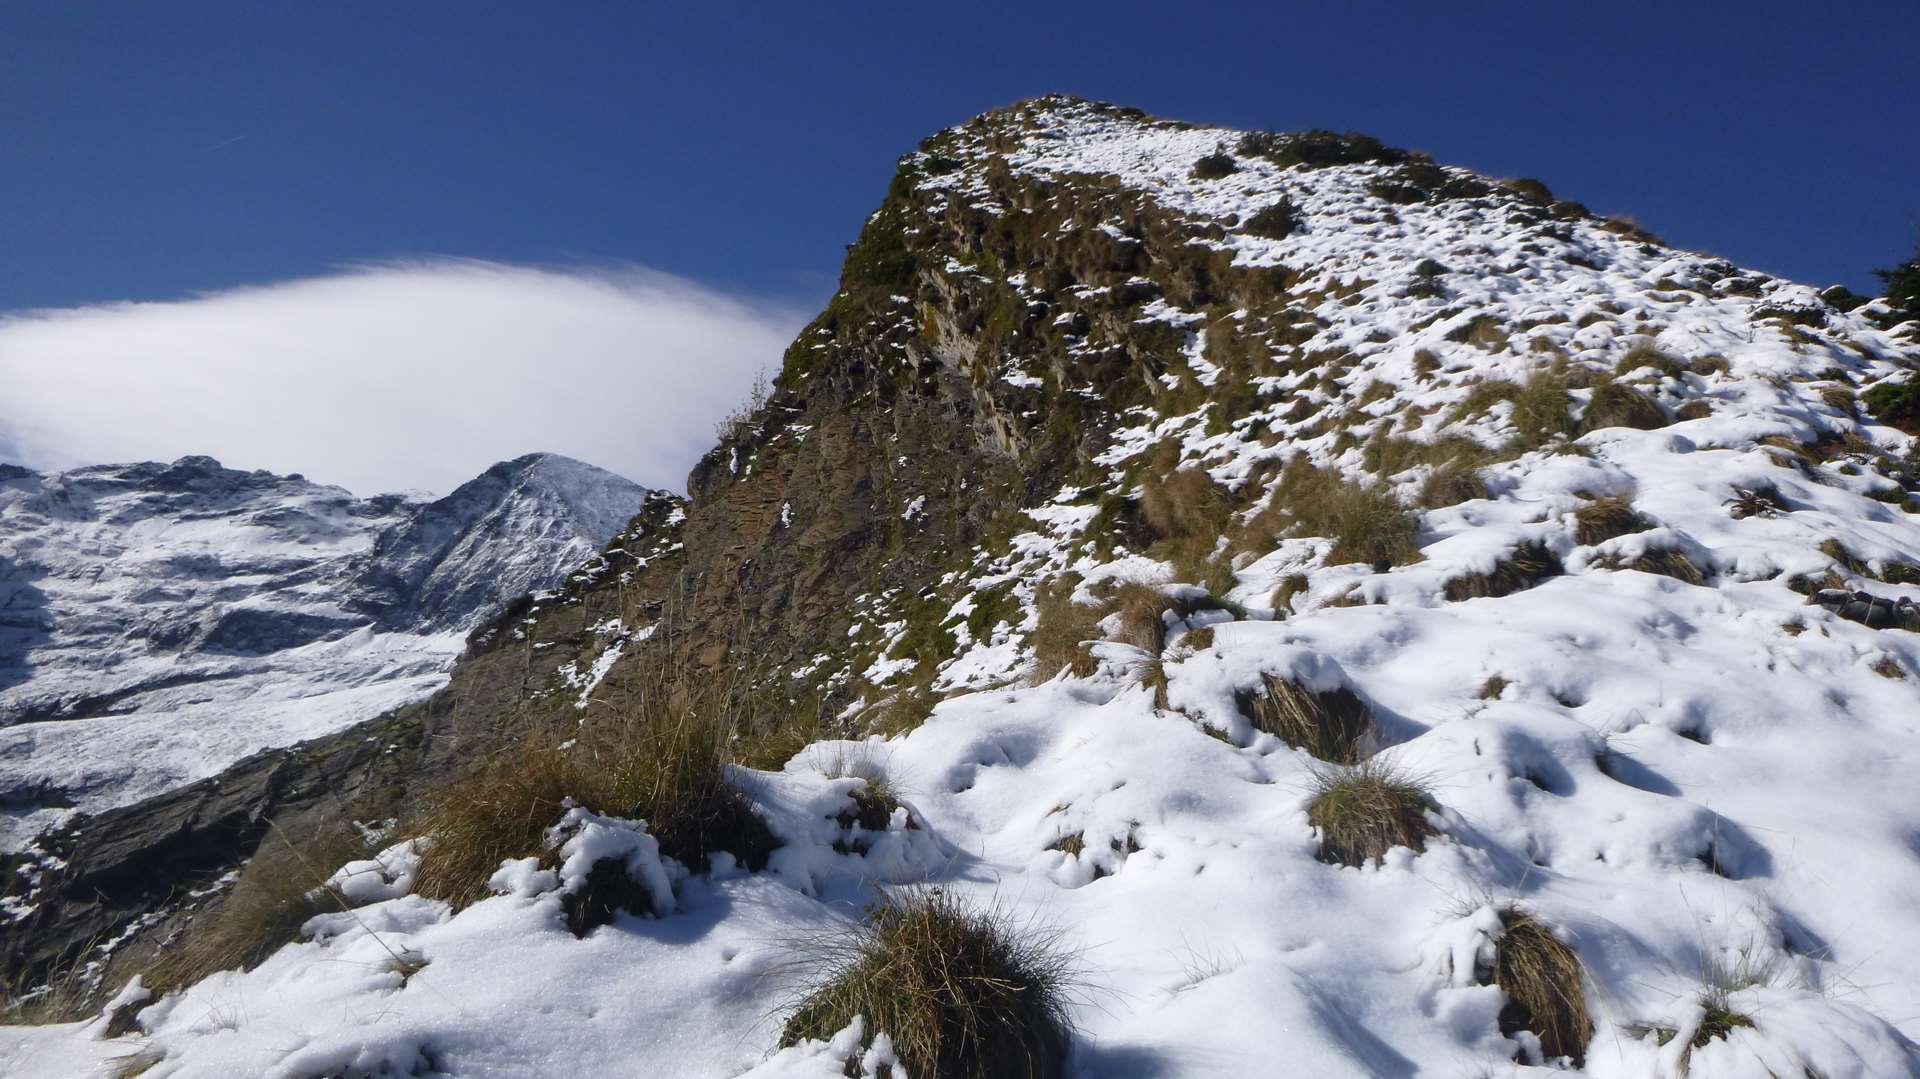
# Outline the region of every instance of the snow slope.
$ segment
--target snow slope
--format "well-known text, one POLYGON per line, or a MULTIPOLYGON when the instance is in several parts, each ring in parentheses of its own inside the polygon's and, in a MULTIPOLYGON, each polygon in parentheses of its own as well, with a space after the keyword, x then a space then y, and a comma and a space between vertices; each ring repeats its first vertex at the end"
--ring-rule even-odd
MULTIPOLYGON (((1679 370, 1618 371, 1658 403, 1669 422, 1650 430, 1605 426, 1564 444, 1510 453, 1481 471, 1488 495, 1419 513, 1420 559, 1393 568, 1327 564, 1327 537, 1289 535, 1235 560, 1227 603, 1167 616, 1164 654, 1104 641, 1093 674, 1030 685, 1036 590, 1071 569, 1086 597, 1101 580, 1138 580, 1186 594, 1173 564, 1082 542, 1098 510, 1076 489, 1027 514, 1027 530, 953 577, 956 654, 940 668, 949 696, 910 734, 811 747, 778 771, 735 773, 785 843, 765 873, 699 876, 634 855, 673 883, 672 914, 620 920, 577 941, 563 928, 560 875, 511 862, 496 879, 498 895, 457 913, 408 893, 410 845, 347 869, 358 909, 309 922, 306 936, 251 972, 222 974, 141 1013, 142 1034, 106 1040, 97 1024, 0 1031, 0 1056, 23 1074, 79 1075, 116 1056, 152 1063, 145 1076, 835 1076, 860 1037, 777 1049, 804 942, 857 918, 875 889, 927 882, 1063 932, 1083 971, 1071 1072, 1078 1076, 1548 1076, 1568 1070, 1499 1028, 1500 990, 1478 982, 1510 902, 1550 924, 1580 955, 1596 1030, 1581 1074, 1612 1079, 1920 1076, 1920 955, 1910 945, 1920 908, 1920 633, 1863 626, 1807 601, 1788 581, 1823 575, 1889 598, 1920 596, 1896 568, 1920 554, 1912 475, 1916 439, 1855 413, 1840 394, 1915 375, 1915 335, 1827 305, 1811 290, 1579 220, 1542 223, 1510 196, 1391 205, 1367 190, 1377 164, 1290 170, 1244 155, 1232 176, 1202 181, 1190 169, 1235 133, 1156 124, 1072 103, 1049 102, 1002 161, 1029 176, 1103 174, 1201 220, 1234 222, 1285 193, 1305 226, 1282 241, 1225 228, 1216 243, 1240 263, 1298 266, 1320 324, 1302 351, 1339 349, 1342 362, 1260 376, 1261 406, 1223 429, 1207 413, 1134 415, 1100 459, 1117 481, 1155 443, 1231 487, 1272 482, 1270 467, 1295 458, 1392 483, 1411 506, 1429 469, 1376 476, 1363 446, 1376 426, 1420 442, 1448 432, 1513 447, 1513 403, 1462 416, 1456 408, 1490 378, 1525 380, 1553 356, 1568 370, 1613 371, 1636 344, 1677 357, 1679 370), (1430 784, 1440 839, 1357 870, 1322 863, 1306 810, 1318 761, 1251 727, 1236 698, 1269 676, 1356 692, 1372 706, 1386 758, 1430 784), (882 773, 909 805, 865 856, 834 850, 831 820, 859 780, 833 777, 851 754, 882 773), (1555 555, 1564 572, 1507 595, 1449 600, 1447 587, 1531 543, 1555 555), (1734 967, 1755 973, 1728 998, 1752 1023, 1689 1052, 1707 979, 1734 967), (1607 494, 1631 500, 1646 528, 1583 545, 1573 513, 1607 494), (1019 601, 976 639, 966 618, 996 588, 1019 601), (1679 552, 1698 581, 1630 568, 1644 555, 1679 552), (1737 516, 1727 503, 1764 487, 1778 502, 1737 516), (1446 267, 1438 293, 1416 268, 1428 258, 1446 267), (1166 681, 1163 707, 1142 676, 1158 663, 1166 681), (1489 312, 1507 333, 1458 333, 1489 312)), ((952 200, 990 200, 975 133, 957 128, 946 147, 963 165, 922 182, 952 200)), ((876 595, 855 631, 899 637, 897 612, 876 595)), ((1196 329, 1188 351, 1199 378, 1217 378, 1196 329)), ((1158 304, 1149 316, 1191 329, 1199 316, 1158 304)))
POLYGON ((646 491, 616 476, 567 458, 538 454, 497 465, 441 500, 387 494, 366 500, 298 477, 228 469, 205 457, 39 475, 14 468, 0 478, 0 725, 0 798, 7 846, 16 845, 74 809, 95 810, 130 802, 206 776, 253 752, 317 737, 421 698, 442 684, 467 632, 512 596, 556 583, 621 528, 646 491))

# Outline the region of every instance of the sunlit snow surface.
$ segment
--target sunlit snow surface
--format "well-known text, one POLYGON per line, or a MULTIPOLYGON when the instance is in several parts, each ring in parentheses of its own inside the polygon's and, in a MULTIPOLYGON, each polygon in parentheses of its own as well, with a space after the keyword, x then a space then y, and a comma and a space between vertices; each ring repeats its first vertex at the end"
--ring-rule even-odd
MULTIPOLYGON (((1868 497, 1870 475, 1782 468, 1755 440, 1847 428, 1899 455, 1912 441, 1891 429, 1855 424, 1794 378, 1841 366, 1863 385, 1899 371, 1902 346, 1850 315, 1799 343, 1747 316, 1759 299, 1661 293, 1703 259, 1573 225, 1599 270, 1521 246, 1462 202, 1403 207, 1389 226, 1363 191, 1371 166, 1286 173, 1253 159, 1219 182, 1189 180, 1191 164, 1230 134, 1155 128, 1062 108, 1051 134, 1012 156, 1027 171, 1113 172, 1172 206, 1213 218, 1292 195, 1308 228, 1282 242, 1229 235, 1240 256, 1368 281, 1354 306, 1328 301, 1321 339, 1362 356, 1340 393, 1383 379, 1395 392, 1365 408, 1380 416, 1463 397, 1465 374, 1522 378, 1538 365, 1521 334, 1502 352, 1445 342, 1449 324, 1408 329, 1442 307, 1573 316, 1532 329, 1580 360, 1617 361, 1640 312, 1657 321, 1659 346, 1685 359, 1714 352, 1731 368, 1687 383, 1713 414, 1655 431, 1603 430, 1581 440, 1592 456, 1531 454, 1489 471, 1494 497, 1424 514, 1424 561, 1386 573, 1319 566, 1325 543, 1294 539, 1239 571, 1233 595, 1253 617, 1214 625, 1210 647, 1168 643, 1168 710, 1137 682, 1143 653, 1108 644, 1097 675, 1018 689, 1024 625, 1001 624, 944 670, 944 685, 967 688, 912 734, 868 747, 815 746, 779 772, 737 776, 787 843, 766 872, 693 878, 672 865, 677 910, 663 919, 626 918, 577 941, 562 926, 557 879, 503 870, 502 893, 459 914, 405 893, 409 849, 390 852, 353 916, 330 915, 253 973, 220 975, 143 1013, 147 1035, 102 1041, 85 1025, 0 1033, 19 1074, 82 1075, 99 1059, 144 1052, 160 1060, 146 1076, 353 1075, 837 1076, 854 1037, 775 1052, 807 942, 857 917, 876 887, 928 881, 1063 934, 1083 969, 1072 1072, 1087 1077, 1546 1077, 1558 1069, 1511 1063, 1524 1047, 1498 1034, 1499 990, 1472 983, 1498 923, 1488 907, 1517 901, 1563 932, 1587 968, 1595 1031, 1584 1074, 1611 1079, 1919 1076, 1920 926, 1920 636, 1843 622, 1785 588, 1779 575, 1827 569, 1817 544, 1834 537, 1866 561, 1920 555, 1920 519, 1868 497), (1266 674, 1352 687, 1374 704, 1391 759, 1432 783, 1443 839, 1365 870, 1321 864, 1305 813, 1312 760, 1249 728, 1232 698, 1266 674), (856 780, 826 778, 852 752, 883 772, 911 807, 865 857, 834 852, 831 820, 856 780), (1531 540, 1559 553, 1568 573, 1510 597, 1444 602, 1443 583, 1531 540), (1755 1024, 1691 1052, 1703 970, 1742 955, 1775 975, 1731 999, 1755 1024), (1571 538, 1576 494, 1626 493, 1660 528, 1589 549, 1571 538), (1594 564, 1652 542, 1680 546, 1711 572, 1708 587, 1594 564), (1779 518, 1732 519, 1722 502, 1763 478, 1793 507, 1779 518), (1421 257, 1448 264, 1449 301, 1398 296, 1421 257), (1278 580, 1298 570, 1313 578, 1284 621, 1265 607, 1278 580), (1415 378, 1411 358, 1423 346, 1441 355, 1441 376, 1415 378), (415 952, 427 965, 403 984, 392 958, 415 952), (1619 310, 1583 329, 1576 322, 1604 300, 1619 310), (1082 855, 1049 849, 1078 832, 1082 855)), ((1023 601, 1050 571, 1166 581, 1171 568, 1136 556, 1106 567, 1074 562, 1066 550, 1091 508, 1057 503, 1032 513, 1032 530, 976 575, 981 587, 1012 581, 1023 601)), ((1301 447, 1326 466, 1358 467, 1327 438, 1263 447, 1243 429, 1207 436, 1202 417, 1144 417, 1106 464, 1172 435, 1225 482, 1301 447)), ((1812 300, 1802 287, 1766 279, 1765 300, 1812 300)), ((980 198, 966 171, 929 182, 980 198)))

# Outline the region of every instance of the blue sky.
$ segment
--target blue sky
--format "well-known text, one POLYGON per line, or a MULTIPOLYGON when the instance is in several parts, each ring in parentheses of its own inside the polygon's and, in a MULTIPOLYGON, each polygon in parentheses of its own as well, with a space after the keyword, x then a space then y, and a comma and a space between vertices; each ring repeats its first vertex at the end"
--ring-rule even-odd
POLYGON ((982 4, 905 5, 69 4, 9 5, 0 23, 0 310, 167 297, 315 274, 366 261, 443 255, 557 266, 632 261, 725 289, 813 306, 830 292, 842 248, 883 192, 894 158, 927 133, 994 105, 1056 89, 1135 105, 1161 115, 1240 126, 1354 128, 1498 175, 1532 175, 1603 212, 1627 212, 1670 240, 1810 282, 1872 287, 1869 270, 1907 256, 1920 215, 1920 148, 1912 102, 1920 99, 1920 40, 1911 3, 1868 5, 1440 5, 1107 3, 1092 5, 982 4))

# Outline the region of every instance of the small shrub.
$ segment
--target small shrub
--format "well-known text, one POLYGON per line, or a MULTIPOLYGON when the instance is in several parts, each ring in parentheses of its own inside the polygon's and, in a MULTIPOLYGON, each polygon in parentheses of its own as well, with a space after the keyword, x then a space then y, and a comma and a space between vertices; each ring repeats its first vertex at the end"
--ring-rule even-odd
POLYGON ((1575 541, 1582 546, 1592 546, 1620 536, 1648 531, 1654 524, 1636 511, 1628 499, 1615 496, 1596 499, 1581 506, 1574 513, 1575 541))
POLYGON ((1073 961, 1053 936, 1018 925, 1000 911, 976 908, 935 888, 897 897, 872 911, 866 924, 821 949, 823 954, 812 962, 812 986, 799 1001, 782 1032, 782 1044, 831 1037, 858 1016, 866 1020, 868 1034, 886 1033, 906 1073, 931 1079, 1052 1079, 1062 1075, 1073 1031, 1069 1008, 1073 985, 1073 961))
POLYGON ((1363 163, 1395 164, 1406 161, 1412 156, 1406 151, 1388 147, 1372 136, 1351 132, 1342 134, 1320 128, 1304 132, 1283 134, 1263 131, 1247 132, 1236 147, 1242 155, 1262 157, 1284 168, 1299 165, 1314 168, 1363 163))
POLYGON ((1238 171, 1238 165, 1234 158, 1221 147, 1214 152, 1203 156, 1196 160, 1191 172, 1193 178, 1203 180, 1213 180, 1223 178, 1238 171))
POLYGON ((1280 200, 1252 214, 1241 226, 1242 231, 1253 236, 1276 240, 1286 239, 1297 229, 1300 224, 1296 208, 1291 200, 1283 196, 1280 200))
POLYGON ((1876 276, 1886 285, 1885 300, 1900 318, 1920 319, 1920 253, 1892 269, 1875 271, 1876 276))
POLYGON ((1501 185, 1525 201, 1537 205, 1548 205, 1554 202, 1554 197, 1548 186, 1538 179, 1524 177, 1501 180, 1501 185))
POLYGON ((285 945, 297 939, 302 925, 317 914, 348 909, 344 898, 324 887, 328 878, 344 864, 370 854, 365 838, 349 824, 340 821, 294 836, 272 827, 224 897, 197 914, 179 939, 162 949, 142 978, 155 999, 194 984, 212 974, 233 969, 250 970, 285 945))
POLYGON ((1429 192, 1414 185, 1398 182, 1385 177, 1376 177, 1367 182, 1366 189, 1369 194, 1393 205, 1400 206, 1411 205, 1425 201, 1429 196, 1429 192))
POLYGON ((1555 936, 1549 927, 1518 907, 1508 907, 1499 913, 1504 932, 1496 944, 1492 981, 1508 998, 1498 1020, 1503 1035, 1525 1030, 1535 1033, 1546 1058, 1570 1057, 1575 1067, 1580 1067, 1594 1028, 1585 1003, 1583 970, 1575 952, 1555 936))
POLYGON ((1898 381, 1885 381, 1861 394, 1860 400, 1877 422, 1896 428, 1910 434, 1920 434, 1920 379, 1910 376, 1898 381))
POLYGON ((1325 769, 1314 774, 1314 796, 1308 808, 1308 821, 1322 833, 1317 856, 1323 862, 1358 867, 1381 859, 1388 850, 1402 846, 1423 852, 1427 838, 1437 834, 1425 815, 1434 804, 1427 788, 1415 779, 1375 758, 1350 769, 1325 769))
POLYGON ((1240 694, 1238 705, 1257 730, 1276 736, 1291 747, 1304 750, 1321 761, 1347 765, 1358 764, 1366 757, 1369 739, 1375 730, 1371 709, 1352 690, 1345 687, 1318 693, 1286 679, 1265 675, 1261 689, 1240 694))
POLYGON ((1527 543, 1517 547, 1508 555, 1498 560, 1492 570, 1453 578, 1446 582, 1443 592, 1449 601, 1461 601, 1474 598, 1499 597, 1530 588, 1547 579, 1565 572, 1559 558, 1540 543, 1527 543))

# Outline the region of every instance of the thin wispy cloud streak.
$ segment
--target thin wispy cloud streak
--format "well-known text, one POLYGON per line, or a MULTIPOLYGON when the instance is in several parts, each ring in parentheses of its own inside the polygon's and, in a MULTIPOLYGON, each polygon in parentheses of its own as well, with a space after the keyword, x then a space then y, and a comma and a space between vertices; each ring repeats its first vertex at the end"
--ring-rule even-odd
POLYGON ((41 470, 209 453, 233 467, 294 471, 362 493, 406 489, 445 492, 495 461, 542 449, 581 458, 651 486, 679 489, 691 464, 713 443, 715 423, 746 397, 757 373, 772 370, 805 315, 789 305, 747 301, 672 276, 633 267, 565 271, 470 261, 438 260, 386 265, 179 300, 24 312, 0 318, 0 453, 41 470))

